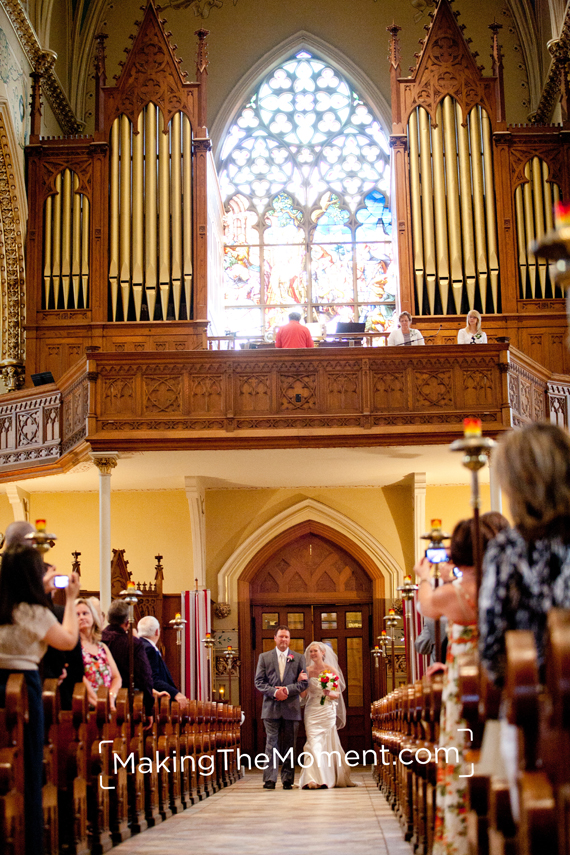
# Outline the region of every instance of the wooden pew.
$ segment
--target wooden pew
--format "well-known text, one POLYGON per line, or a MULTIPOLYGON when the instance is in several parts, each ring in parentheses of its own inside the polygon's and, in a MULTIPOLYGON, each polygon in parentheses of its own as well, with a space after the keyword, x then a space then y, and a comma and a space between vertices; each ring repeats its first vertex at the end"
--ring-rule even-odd
POLYGON ((57 754, 58 748, 59 708, 59 696, 57 679, 44 680, 42 695, 44 718, 44 744, 43 763, 45 783, 42 789, 42 797, 44 820, 44 847, 45 855, 58 855, 59 851, 58 791, 58 765, 57 754))
POLYGON ((7 680, 4 703, 0 708, 0 854, 5 855, 20 855, 25 851, 24 808, 24 757, 23 746, 24 723, 28 715, 27 693, 23 674, 11 674, 7 680))
POLYGON ((75 685, 72 701, 72 709, 60 711, 57 733, 59 830, 61 849, 70 855, 86 855, 90 852, 87 834, 87 785, 88 747, 86 743, 86 720, 88 707, 86 688, 82 682, 75 685))

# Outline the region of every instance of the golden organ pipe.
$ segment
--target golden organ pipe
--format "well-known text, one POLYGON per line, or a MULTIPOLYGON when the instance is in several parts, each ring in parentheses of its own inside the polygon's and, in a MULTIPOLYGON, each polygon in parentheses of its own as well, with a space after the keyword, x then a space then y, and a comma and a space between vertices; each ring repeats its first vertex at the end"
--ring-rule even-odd
MULTIPOLYGON (((481 150, 481 131, 479 117, 479 107, 474 107, 470 113, 470 135, 473 183, 473 202, 477 267, 481 301, 485 306, 486 300, 488 274, 486 248, 484 191, 483 178, 483 170, 481 150)), ((474 304, 470 303, 470 308, 474 308, 474 304)))
POLYGON ((525 231, 523 189, 520 184, 515 191, 515 207, 517 235, 520 277, 521 287, 521 296, 523 299, 526 295, 527 263, 527 247, 525 231))
POLYGON ((189 320, 191 316, 192 263, 192 216, 193 212, 192 203, 192 147, 190 122, 187 116, 183 114, 182 118, 183 134, 183 156, 184 160, 183 189, 184 208, 183 213, 183 250, 184 256, 183 269, 187 314, 189 320))
MULTIPOLYGON (((542 161, 542 177, 544 193, 545 232, 548 232, 554 229, 553 212, 553 184, 548 180, 549 174, 548 164, 544 161, 542 161)), ((553 265, 549 265, 551 282, 554 282, 554 275, 553 265)))
POLYGON ((79 183, 78 175, 74 174, 73 179, 73 186, 72 231, 72 281, 73 289, 74 307, 78 309, 82 254, 81 251, 81 231, 82 227, 81 212, 81 196, 77 194, 79 183))
POLYGON ((127 321, 131 282, 131 123, 127 116, 121 115, 121 150, 120 173, 120 233, 119 244, 120 266, 120 279, 123 310, 123 319, 127 321))
POLYGON ((45 205, 44 238, 44 282, 45 308, 49 309, 49 301, 51 290, 52 260, 52 228, 53 206, 53 198, 51 195, 46 198, 45 205))
MULTIPOLYGON (((525 166, 525 175, 528 180, 523 186, 523 194, 525 221, 525 234, 527 246, 534 240, 534 215, 532 193, 531 170, 531 164, 529 160, 525 166)), ((530 279, 532 299, 536 297, 536 260, 533 254, 527 250, 527 263, 530 279)))
MULTIPOLYGON (((560 201, 560 187, 555 183, 551 183, 552 195, 552 203, 551 216, 556 207, 556 206, 560 201)), ((555 288, 554 279, 554 275, 552 276, 553 288, 553 295, 554 297, 555 288)))
POLYGON ((443 120, 445 151, 445 160, 447 191, 450 265, 451 270, 452 292, 456 314, 460 314, 463 279, 461 241, 461 220, 457 163, 456 130, 456 119, 454 107, 454 100, 448 94, 443 101, 443 120))
POLYGON ((444 163, 442 126, 443 116, 441 104, 437 106, 436 117, 436 123, 432 125, 432 143, 433 179, 436 238, 437 268, 437 276, 439 283, 441 301, 444 313, 447 307, 449 287, 449 261, 447 231, 447 216, 446 193, 444 163))
POLYGON ((152 104, 146 108, 145 115, 146 132, 145 137, 145 291, 147 299, 150 320, 154 320, 157 280, 157 137, 157 108, 152 104))
POLYGON ((143 230, 144 224, 143 214, 144 210, 144 170, 143 147, 144 138, 143 127, 143 113, 140 112, 137 121, 137 133, 133 133, 132 140, 132 252, 133 259, 132 276, 132 284, 136 321, 140 320, 141 313, 144 272, 143 268, 144 260, 144 234, 143 230))
POLYGON ((170 277, 170 172, 170 140, 168 132, 164 133, 164 119, 161 111, 159 111, 159 224, 159 282, 162 312, 162 320, 166 320, 168 304, 170 277))
POLYGON ((462 231, 464 266, 469 308, 474 307, 476 277, 475 268, 475 250, 473 226, 471 171, 468 134, 467 127, 463 125, 463 118, 461 106, 456 102, 457 126, 459 157, 459 172, 460 176, 462 231))
POLYGON ((486 111, 482 109, 483 153, 485 189, 485 203, 487 234, 488 263, 493 301, 493 305, 489 306, 484 302, 486 312, 498 312, 498 304, 499 262, 498 255, 495 198, 493 167, 493 150, 490 120, 486 111))
POLYGON ((60 172, 56 177, 55 182, 56 193, 53 204, 53 231, 52 254, 52 277, 55 308, 58 308, 61 268, 61 207, 62 197, 61 193, 62 187, 62 176, 60 172))
MULTIPOLYGON (((535 240, 540 240, 544 234, 544 203, 541 159, 535 156, 532 160, 533 193, 534 199, 535 231, 535 240)), ((545 259, 539 257, 538 262, 538 270, 541 288, 541 296, 545 297, 546 287, 547 263, 545 259)))
POLYGON ((65 309, 69 308, 69 293, 71 269, 71 265, 72 215, 71 211, 72 199, 72 178, 70 169, 64 169, 63 174, 62 213, 62 278, 64 305, 65 309))
POLYGON ((409 130, 409 156, 412 227, 415 277, 417 294, 420 310, 420 314, 424 314, 423 298, 424 264, 421 204, 420 175, 418 144, 418 128, 417 113, 415 109, 410 115, 408 124, 409 130))
POLYGON ((89 263, 89 250, 90 232, 89 228, 90 218, 89 212, 90 212, 89 201, 87 197, 83 195, 82 200, 82 242, 81 265, 82 280, 83 300, 83 304, 86 309, 88 305, 89 263))
POLYGON ((180 113, 176 113, 172 118, 171 127, 171 228, 172 250, 172 263, 171 272, 173 288, 173 295, 175 318, 179 319, 181 288, 182 240, 181 221, 182 217, 181 202, 181 169, 182 165, 181 150, 181 132, 180 113))
POLYGON ((424 254, 429 307, 429 313, 434 314, 436 274, 435 243, 433 212, 433 192, 429 117, 426 110, 420 106, 419 111, 421 180, 422 186, 422 204, 424 243, 424 254))
POLYGON ((111 287, 112 319, 116 320, 118 292, 119 260, 119 163, 120 117, 113 122, 111 133, 111 153, 110 176, 111 181, 110 192, 110 243, 109 252, 110 256, 109 275, 111 287))

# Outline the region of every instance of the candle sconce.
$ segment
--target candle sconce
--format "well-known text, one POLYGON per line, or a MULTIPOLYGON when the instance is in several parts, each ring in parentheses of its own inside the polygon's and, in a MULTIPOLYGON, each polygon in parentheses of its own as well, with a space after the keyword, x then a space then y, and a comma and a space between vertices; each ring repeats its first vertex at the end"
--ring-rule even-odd
POLYGON ((169 621, 169 625, 176 631, 176 642, 177 646, 181 646, 182 642, 182 631, 187 622, 186 620, 182 618, 180 613, 176 613, 175 618, 169 621))
POLYGON ((36 530, 25 535, 25 539, 43 555, 53 548, 57 539, 57 535, 46 532, 46 521, 42 519, 38 519, 35 524, 36 526, 36 530))
POLYGON ((392 631, 392 635, 388 637, 391 644, 391 655, 392 677, 392 689, 396 689, 396 665, 394 632, 401 618, 396 612, 394 608, 390 608, 387 615, 384 618, 385 625, 392 631))
POLYGON ((409 604, 414 598, 415 594, 418 589, 418 585, 413 583, 410 575, 405 575, 403 585, 398 587, 397 591, 401 593, 402 599, 404 602, 404 611, 406 627, 406 637, 407 641, 406 650, 406 670, 408 683, 413 682, 414 676, 412 673, 412 659, 411 644, 413 636, 412 615, 412 608, 409 604))
POLYGON ((215 641, 212 637, 211 633, 207 632, 205 636, 202 640, 202 644, 205 646, 209 665, 210 679, 210 690, 209 694, 210 700, 213 696, 214 684, 214 675, 213 654, 212 652, 215 645, 215 641))

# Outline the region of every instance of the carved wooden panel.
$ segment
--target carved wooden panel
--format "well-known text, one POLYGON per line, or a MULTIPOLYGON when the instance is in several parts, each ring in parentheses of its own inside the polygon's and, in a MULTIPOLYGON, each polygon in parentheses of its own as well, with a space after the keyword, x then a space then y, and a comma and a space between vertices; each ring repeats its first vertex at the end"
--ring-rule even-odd
POLYGON ((321 536, 313 533, 303 535, 280 549, 270 557, 258 571, 251 585, 251 598, 259 601, 286 594, 292 601, 305 601, 313 594, 330 594, 332 600, 353 599, 355 594, 372 598, 372 580, 356 560, 340 547, 321 536))

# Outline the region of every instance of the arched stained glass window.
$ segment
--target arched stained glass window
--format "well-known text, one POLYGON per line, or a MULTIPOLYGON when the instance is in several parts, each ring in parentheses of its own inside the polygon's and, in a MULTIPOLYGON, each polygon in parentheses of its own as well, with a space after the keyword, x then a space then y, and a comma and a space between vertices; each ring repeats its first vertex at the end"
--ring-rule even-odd
POLYGON ((225 328, 240 335, 262 335, 285 321, 290 310, 299 309, 308 323, 319 323, 334 332, 337 322, 366 322, 366 329, 384 330, 395 310, 395 280, 391 273, 392 248, 391 235, 389 148, 387 138, 371 108, 337 70, 303 49, 266 76, 228 131, 221 153, 220 182, 226 211, 225 234, 225 328))

